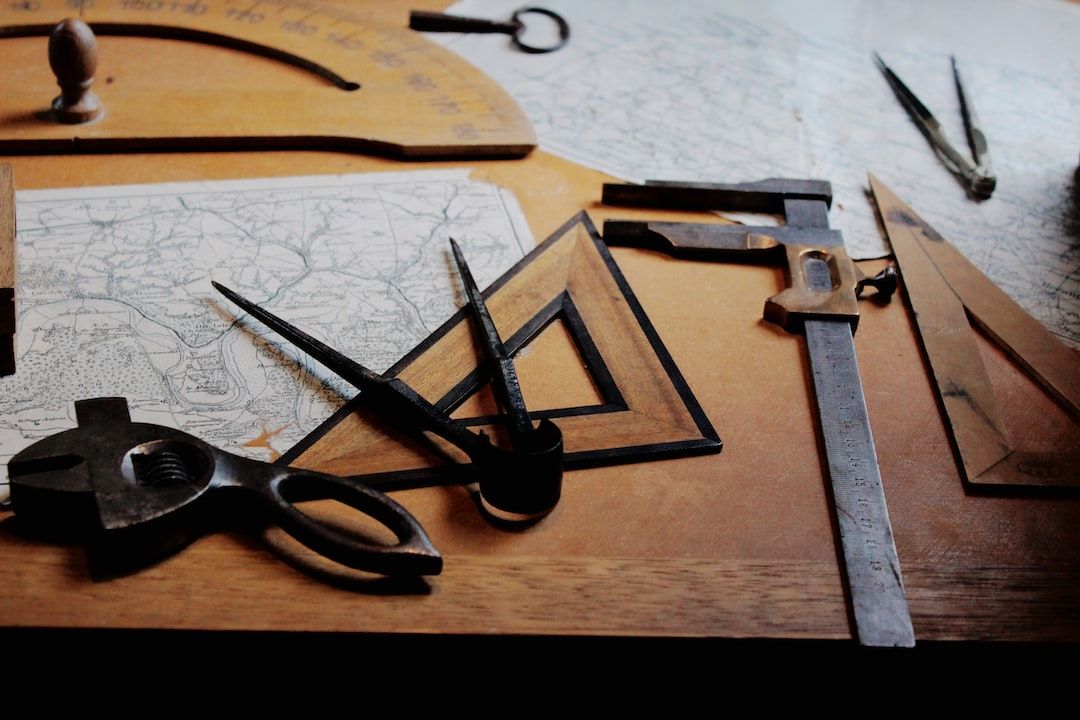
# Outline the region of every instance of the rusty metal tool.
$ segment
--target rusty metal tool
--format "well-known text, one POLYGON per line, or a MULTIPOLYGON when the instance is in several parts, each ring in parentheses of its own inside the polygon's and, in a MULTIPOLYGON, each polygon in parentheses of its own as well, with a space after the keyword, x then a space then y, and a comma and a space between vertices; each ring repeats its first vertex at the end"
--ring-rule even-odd
POLYGON ((771 179, 756 183, 728 184, 649 182, 643 185, 604 184, 604 203, 645 207, 671 207, 784 213, 788 225, 777 227, 659 222, 606 221, 603 236, 608 244, 644 247, 683 257, 778 264, 784 267, 788 288, 765 302, 765 318, 791 332, 805 334, 837 525, 839 529, 852 614, 860 643, 873 646, 913 646, 914 636, 852 339, 859 317, 857 297, 866 285, 873 285, 885 299, 896 289, 896 274, 887 272, 866 279, 845 252, 841 232, 829 228, 827 211, 832 199, 831 184, 821 181, 771 179))
POLYGON ((565 19, 553 11, 538 7, 524 7, 515 11, 509 20, 501 21, 461 16, 436 12, 414 10, 410 12, 410 29, 429 32, 484 33, 489 34, 493 33, 509 35, 514 46, 525 53, 541 54, 555 51, 563 47, 569 40, 570 28, 565 19), (536 14, 548 17, 557 25, 559 36, 557 41, 548 46, 536 46, 525 43, 522 39, 527 29, 522 17, 529 14, 536 14))
POLYGON ((979 125, 973 104, 963 83, 955 57, 951 58, 953 77, 959 98, 966 137, 975 163, 966 158, 948 141, 937 120, 930 111, 884 61, 876 52, 873 58, 901 104, 944 164, 964 185, 971 196, 978 199, 985 199, 991 196, 996 186, 996 176, 992 173, 987 141, 979 125))
POLYGON ((360 390, 367 398, 366 405, 409 433, 431 432, 452 444, 467 455, 475 468, 483 503, 501 512, 505 518, 533 519, 545 515, 555 507, 561 495, 562 479, 562 452, 520 453, 498 447, 484 434, 477 434, 436 407, 400 379, 384 377, 359 364, 224 286, 214 281, 213 286, 226 297, 303 351, 360 390))
POLYGON ((439 574, 443 562, 418 522, 406 510, 384 494, 352 479, 274 465, 229 454, 181 431, 157 425, 132 422, 125 398, 100 398, 75 402, 78 427, 44 438, 14 456, 8 465, 12 506, 21 525, 30 530, 64 535, 158 559, 191 541, 210 524, 209 517, 235 525, 256 520, 278 526, 314 552, 349 567, 386 575, 406 576, 439 574), (377 544, 305 514, 294 503, 313 498, 336 500, 378 521, 394 533, 399 542, 394 545, 377 544))
POLYGON ((1018 446, 1010 437, 973 332, 971 322, 1000 347, 1072 416, 1074 429, 1080 416, 1080 361, 1077 354, 1019 306, 876 177, 869 178, 876 205, 901 272, 907 296, 952 439, 960 458, 966 482, 977 486, 1080 487, 1080 451, 1075 443, 1050 450, 1031 450, 1018 446))
MULTIPOLYGON (((551 420, 544 418, 534 427, 526 406, 512 356, 508 353, 458 243, 451 237, 450 243, 457 268, 468 299, 468 307, 478 333, 485 358, 489 366, 495 396, 503 413, 514 453, 530 466, 546 469, 545 474, 555 477, 562 477, 563 441, 561 430, 551 420)), ((531 518, 500 512, 499 503, 492 505, 484 494, 480 495, 492 514, 510 520, 526 520, 531 518)), ((488 489, 498 491, 507 484, 488 489)))

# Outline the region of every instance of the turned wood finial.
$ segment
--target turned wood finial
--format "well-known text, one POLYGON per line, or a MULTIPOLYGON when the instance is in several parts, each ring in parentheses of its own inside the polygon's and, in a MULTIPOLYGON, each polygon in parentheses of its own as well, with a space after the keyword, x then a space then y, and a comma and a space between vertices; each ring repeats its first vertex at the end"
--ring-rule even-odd
POLYGON ((95 36, 87 24, 79 19, 68 18, 61 21, 51 33, 48 45, 49 62, 62 92, 52 101, 53 117, 60 122, 72 124, 89 122, 98 118, 105 112, 99 98, 91 89, 97 64, 97 46, 95 36))

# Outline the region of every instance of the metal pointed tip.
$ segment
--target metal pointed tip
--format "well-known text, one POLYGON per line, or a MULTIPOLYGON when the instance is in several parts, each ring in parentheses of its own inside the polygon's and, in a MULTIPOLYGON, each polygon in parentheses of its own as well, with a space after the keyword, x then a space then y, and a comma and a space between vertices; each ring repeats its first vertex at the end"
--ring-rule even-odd
MULTIPOLYGON (((955 84, 956 84, 958 91, 961 95, 966 94, 958 63, 955 56, 950 56, 951 63, 951 67, 955 84)), ((966 98, 962 101, 966 103, 966 98)))
POLYGON ((246 300, 236 292, 216 281, 211 281, 211 283, 214 288, 228 299, 237 304, 242 306, 248 304, 246 300))
POLYGON ((467 264, 460 246, 453 238, 449 239, 453 256, 458 267, 460 273, 467 269, 467 264))
MULTIPOLYGON (((458 243, 452 238, 450 238, 452 252, 460 279, 465 287, 467 294, 470 298, 480 295, 480 290, 473 277, 469 266, 458 243)), ((483 303, 482 298, 476 298, 475 303, 483 303)), ((469 304, 473 304, 472 299, 469 304)))
POLYGON ((888 70, 888 66, 885 63, 881 56, 875 51, 872 53, 876 65, 883 71, 888 70))

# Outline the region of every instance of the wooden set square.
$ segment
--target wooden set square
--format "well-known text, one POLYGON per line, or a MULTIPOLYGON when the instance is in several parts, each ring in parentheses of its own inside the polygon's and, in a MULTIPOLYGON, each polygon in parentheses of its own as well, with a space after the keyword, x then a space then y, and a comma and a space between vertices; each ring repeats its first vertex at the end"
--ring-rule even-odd
MULTIPOLYGON (((599 402, 533 411, 533 400, 526 396, 533 418, 548 417, 561 427, 565 442, 565 467, 570 469, 717 452, 723 445, 586 213, 582 212, 569 220, 484 292, 485 300, 509 351, 517 355, 554 323, 560 322, 569 334, 599 396, 599 402)), ((389 426, 368 410, 361 394, 281 458, 280 462, 340 474, 355 474, 361 468, 372 485, 389 488, 468 481, 466 458, 457 449, 430 435, 424 443, 389 426)), ((449 414, 455 412, 488 383, 470 319, 461 310, 388 371, 449 414)), ((498 418, 487 415, 459 418, 502 443, 505 439, 498 418)))

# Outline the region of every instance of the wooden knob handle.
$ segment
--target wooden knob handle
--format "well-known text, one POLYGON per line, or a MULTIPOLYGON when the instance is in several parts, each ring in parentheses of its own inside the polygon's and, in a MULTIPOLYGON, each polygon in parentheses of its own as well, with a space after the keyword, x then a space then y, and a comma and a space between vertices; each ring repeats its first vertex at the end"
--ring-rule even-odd
POLYGON ((102 116, 104 109, 98 97, 91 89, 97 65, 97 45, 95 35, 86 23, 78 19, 68 18, 57 24, 50 36, 48 47, 49 62, 62 92, 52 103, 53 117, 60 122, 73 124, 89 122, 102 116))

